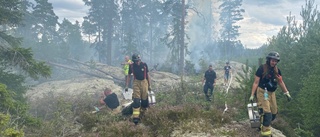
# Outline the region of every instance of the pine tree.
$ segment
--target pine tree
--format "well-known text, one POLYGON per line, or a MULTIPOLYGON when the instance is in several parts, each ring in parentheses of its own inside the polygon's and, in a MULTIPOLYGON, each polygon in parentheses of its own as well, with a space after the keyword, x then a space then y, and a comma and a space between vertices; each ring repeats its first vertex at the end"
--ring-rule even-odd
POLYGON ((186 23, 185 18, 187 15, 187 8, 185 4, 185 0, 180 1, 176 1, 168 0, 165 4, 165 9, 172 18, 172 22, 169 27, 170 27, 169 31, 162 40, 166 43, 166 44, 170 50, 170 52, 169 59, 172 64, 173 68, 177 68, 176 70, 172 70, 177 73, 177 69, 180 74, 182 76, 184 75, 184 71, 185 57, 187 52, 188 54, 188 50, 185 41, 185 37, 187 37, 185 31, 185 27, 186 23))
POLYGON ((242 2, 242 0, 221 0, 223 1, 221 5, 220 4, 219 9, 221 9, 220 17, 219 19, 222 26, 221 33, 222 44, 224 49, 223 52, 224 53, 227 55, 227 58, 232 55, 232 51, 235 50, 233 49, 239 46, 241 47, 242 45, 237 39, 238 36, 240 35, 239 30, 240 26, 235 24, 237 23, 237 22, 243 19, 242 13, 246 12, 245 11, 245 10, 241 8, 242 2))
POLYGON ((86 23, 90 23, 92 25, 86 24, 88 25, 84 26, 87 33, 93 33, 90 31, 94 31, 97 36, 95 39, 94 45, 96 45, 97 52, 99 53, 99 61, 111 65, 112 61, 113 43, 112 45, 113 39, 114 34, 115 36, 115 28, 119 19, 118 7, 119 7, 117 0, 84 0, 85 4, 86 5, 90 7, 89 11, 88 16, 84 17, 86 21, 86 23))

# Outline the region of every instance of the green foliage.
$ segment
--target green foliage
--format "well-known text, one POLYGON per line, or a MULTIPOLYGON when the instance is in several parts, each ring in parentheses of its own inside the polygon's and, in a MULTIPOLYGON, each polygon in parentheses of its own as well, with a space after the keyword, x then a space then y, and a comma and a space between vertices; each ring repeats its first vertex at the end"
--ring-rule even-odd
POLYGON ((35 0, 35 4, 32 8, 33 10, 31 14, 32 14, 33 22, 27 22, 33 24, 29 26, 32 28, 25 28, 28 29, 32 29, 31 34, 34 38, 33 39, 38 41, 36 42, 51 43, 56 43, 60 42, 58 35, 56 32, 56 26, 58 23, 58 16, 54 13, 52 4, 50 3, 46 0, 35 0), (41 38, 39 38, 38 34, 42 34, 41 38))
POLYGON ((252 85, 254 81, 255 73, 257 68, 255 65, 253 68, 249 68, 249 63, 247 59, 246 65, 243 65, 242 68, 242 72, 237 74, 240 77, 236 77, 236 81, 240 83, 240 90, 243 94, 244 98, 240 98, 238 99, 243 99, 244 104, 248 104, 249 97, 251 96, 251 91, 252 85))
POLYGON ((209 65, 209 63, 205 60, 206 59, 200 58, 198 62, 200 63, 198 63, 200 67, 200 73, 203 73, 208 69, 209 65))
POLYGON ((223 31, 221 35, 223 39, 225 39, 229 41, 234 40, 235 40, 237 36, 239 36, 240 32, 239 34, 238 30, 240 27, 239 25, 235 25, 236 22, 242 20, 243 18, 242 13, 246 12, 245 11, 245 10, 240 8, 242 4, 242 0, 232 0, 228 1, 223 1, 219 8, 220 9, 222 10, 220 14, 220 24, 224 25, 223 26, 223 31))
POLYGON ((172 16, 172 21, 170 25, 169 26, 169 30, 161 40, 170 50, 170 52, 167 60, 170 64, 174 64, 178 62, 179 73, 182 73, 184 68, 185 56, 188 52, 188 47, 186 41, 185 43, 185 38, 189 38, 188 37, 187 33, 185 33, 185 26, 186 26, 188 22, 184 21, 189 11, 185 9, 189 7, 185 5, 185 0, 179 1, 174 1, 170 0, 164 3, 164 4, 167 11, 168 15, 172 16))
POLYGON ((318 97, 320 96, 320 90, 319 92, 320 87, 318 81, 320 80, 319 76, 320 72, 318 68, 320 67, 320 63, 317 63, 312 67, 310 72, 309 72, 307 77, 303 80, 303 87, 298 94, 297 99, 299 104, 299 108, 301 108, 297 111, 301 113, 303 118, 301 128, 312 132, 315 136, 319 136, 320 135, 320 131, 318 129, 320 121, 319 114, 320 114, 318 110, 320 109, 320 101, 318 97))
POLYGON ((7 86, 3 84, 0 83, 0 111, 3 112, 8 111, 6 110, 10 109, 14 107, 14 99, 12 97, 14 94, 11 92, 7 90, 7 86))
POLYGON ((294 130, 296 134, 297 135, 301 137, 314 137, 313 133, 309 131, 306 131, 300 128, 297 128, 294 130))
POLYGON ((99 54, 99 61, 111 65, 112 49, 113 48, 112 43, 113 39, 113 35, 115 35, 115 29, 114 31, 115 26, 117 26, 119 19, 120 18, 118 12, 119 5, 118 4, 115 0, 103 1, 96 1, 84 0, 85 5, 89 6, 90 7, 89 11, 88 16, 84 17, 87 22, 86 21, 86 26, 84 26, 85 32, 88 32, 90 35, 92 31, 93 32, 97 33, 98 35, 95 39, 95 43, 97 51, 99 54))
POLYGON ((154 108, 149 109, 148 112, 143 120, 143 122, 145 125, 150 127, 153 132, 153 136, 160 136, 158 135, 166 136, 170 136, 172 133, 174 129, 180 125, 183 125, 181 130, 183 130, 183 132, 188 131, 194 131, 195 128, 203 132, 208 131, 213 128, 215 127, 219 127, 225 123, 229 120, 221 122, 222 117, 221 112, 218 111, 214 109, 211 109, 208 111, 201 106, 199 105, 192 105, 184 104, 186 105, 170 106, 165 106, 154 108), (198 127, 195 126, 191 124, 193 121, 197 121, 199 120, 203 121, 202 126, 198 127))
POLYGON ((195 73, 195 63, 194 65, 191 61, 187 60, 186 59, 185 66, 185 73, 188 75, 194 75, 195 73))
POLYGON ((112 123, 112 125, 104 125, 99 128, 98 129, 98 134, 105 137, 112 137, 116 136, 123 137, 144 137, 152 136, 149 131, 149 129, 143 126, 137 125, 139 126, 135 126, 132 122, 128 121, 124 121, 122 122, 112 123))
POLYGON ((50 67, 44 64, 46 63, 42 62, 37 62, 35 61, 37 60, 33 59, 33 55, 30 48, 26 49, 22 48, 17 47, 19 48, 13 48, 6 50, 8 51, 2 51, 1 49, 0 53, 1 61, 7 64, 12 66, 21 68, 23 70, 31 77, 35 79, 38 79, 40 75, 41 76, 45 77, 49 77, 51 73, 50 71, 50 67))
MULTIPOLYGON (((39 126, 40 123, 39 120, 31 116, 27 112, 28 108, 26 104, 24 99, 23 94, 25 90, 21 84, 21 81, 19 84, 19 79, 15 79, 18 81, 15 86, 14 88, 11 84, 9 88, 5 84, 0 84, 0 110, 1 112, 5 112, 10 114, 10 118, 13 119, 14 124, 9 124, 11 125, 15 125, 15 127, 19 128, 24 126, 33 127, 39 126), (18 89, 16 90, 21 92, 13 92, 12 89, 18 89), (23 88, 24 89, 19 89, 19 88, 23 88)), ((12 74, 8 74, 6 75, 11 76, 13 77, 7 79, 8 81, 12 80, 17 77, 18 78, 20 77, 12 74)), ((8 130, 7 134, 19 134, 19 133, 12 130, 8 130)), ((12 127, 8 125, 8 128, 14 128, 12 127)), ((4 74, 2 73, 0 73, 0 74, 4 74)), ((0 75, 3 76, 5 75, 0 75)))
POLYGON ((97 115, 93 115, 90 113, 88 113, 84 112, 86 113, 81 113, 79 118, 81 122, 83 125, 82 130, 87 131, 91 131, 92 128, 96 126, 96 123, 98 119, 97 115))
POLYGON ((268 50, 278 51, 281 56, 281 61, 278 65, 281 70, 283 77, 283 79, 294 100, 289 103, 282 100, 278 101, 279 110, 284 114, 292 127, 296 127, 298 123, 302 123, 301 128, 307 132, 311 131, 316 136, 320 134, 315 130, 314 131, 316 125, 311 123, 319 123, 318 112, 310 110, 316 110, 314 105, 318 99, 318 86, 311 86, 316 84, 306 79, 316 79, 318 72, 314 71, 318 69, 317 65, 320 59, 319 52, 319 45, 320 43, 319 38, 320 36, 319 31, 320 27, 319 12, 314 6, 314 0, 308 0, 303 8, 302 6, 301 16, 303 20, 302 24, 298 24, 294 16, 287 16, 288 25, 283 27, 280 31, 277 36, 272 37, 269 41, 268 50), (310 109, 309 111, 304 108, 310 109), (311 93, 313 95, 307 95, 311 93))
POLYGON ((1 5, 0 8, 2 12, 1 11, 1 16, 0 25, 9 26, 7 29, 3 29, 0 33, 0 62, 7 66, 12 66, 18 68, 20 68, 25 72, 31 77, 37 80, 38 76, 48 77, 50 74, 50 68, 47 66, 42 62, 36 62, 32 57, 33 55, 30 49, 26 49, 22 48, 19 47, 21 43, 22 39, 21 38, 17 38, 9 34, 7 31, 20 24, 22 20, 22 12, 20 8, 19 8, 21 5, 20 1, 16 0, 8 1, 2 1, 4 0, 0 1, 1 5))
POLYGON ((15 91, 17 99, 22 100, 23 98, 23 94, 25 93, 26 89, 26 87, 21 84, 24 82, 25 78, 24 76, 11 73, 6 71, 6 69, 2 67, 0 67, 0 83, 1 83, 7 86, 7 88, 13 91, 15 91))
POLYGON ((282 117, 287 117, 281 114, 277 114, 277 118, 275 120, 274 122, 273 120, 272 127, 281 131, 284 135, 292 137, 297 137, 296 133, 293 127, 290 126, 290 122, 285 118, 282 117))
POLYGON ((63 41, 66 45, 66 50, 69 52, 67 53, 68 57, 66 58, 73 58, 71 59, 82 60, 87 59, 89 58, 85 58, 85 50, 89 50, 84 47, 86 47, 82 39, 80 24, 77 20, 75 24, 72 24, 69 20, 65 19, 64 19, 62 23, 61 22, 60 27, 58 31, 59 35, 63 40, 63 41))
POLYGON ((19 6, 20 6, 21 1, 19 0, 9 0, 11 1, 4 0, 0 0, 0 12, 1 10, 0 17, 1 17, 0 21, 0 25, 2 25, 6 24, 10 26, 15 26, 19 24, 21 22, 22 18, 22 13, 19 6))
POLYGON ((36 128, 29 128, 33 130, 27 133, 29 134, 38 134, 41 136, 48 135, 61 136, 72 135, 73 133, 73 129, 77 128, 73 120, 75 115, 73 111, 72 106, 73 100, 68 99, 68 96, 53 96, 50 92, 47 96, 46 94, 43 99, 40 99, 36 102, 40 104, 31 104, 32 109, 30 110, 34 115, 43 120, 40 127, 36 128))
POLYGON ((6 114, 0 113, 0 130, 1 128, 0 135, 2 137, 22 137, 24 136, 24 132, 20 129, 16 129, 16 128, 11 126, 10 120, 11 118, 9 114, 6 114))
POLYGON ((242 13, 246 12, 245 11, 245 10, 241 8, 242 2, 242 0, 229 0, 227 1, 222 1, 222 4, 218 7, 221 11, 219 21, 220 19, 220 24, 222 25, 221 34, 220 33, 222 41, 221 44, 223 47, 222 53, 226 53, 224 54, 228 56, 227 57, 232 55, 233 51, 237 51, 237 49, 241 48, 242 44, 237 41, 237 37, 240 35, 239 30, 240 26, 235 23, 243 19, 242 13))

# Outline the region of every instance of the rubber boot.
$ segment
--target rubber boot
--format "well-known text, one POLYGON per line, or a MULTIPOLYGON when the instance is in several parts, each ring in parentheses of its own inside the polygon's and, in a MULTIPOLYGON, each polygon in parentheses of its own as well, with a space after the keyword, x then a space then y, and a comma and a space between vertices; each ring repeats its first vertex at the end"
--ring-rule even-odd
POLYGON ((271 137, 272 135, 271 131, 272 130, 268 129, 265 131, 263 131, 264 126, 263 128, 262 126, 262 130, 260 132, 260 136, 263 137, 271 137))
POLYGON ((145 108, 141 107, 140 110, 140 116, 139 116, 141 120, 143 117, 144 117, 147 110, 147 108, 145 108))
POLYGON ((133 108, 133 116, 132 114, 133 118, 133 122, 135 123, 136 126, 138 124, 140 120, 139 115, 140 117, 140 107, 138 108, 133 108))

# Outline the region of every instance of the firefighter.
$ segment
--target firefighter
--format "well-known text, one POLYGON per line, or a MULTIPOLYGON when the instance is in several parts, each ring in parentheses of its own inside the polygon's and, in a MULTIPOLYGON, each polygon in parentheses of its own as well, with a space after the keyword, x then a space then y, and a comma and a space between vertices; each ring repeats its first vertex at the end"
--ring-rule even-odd
MULTIPOLYGON (((150 77, 148 73, 149 72, 147 64, 141 61, 140 56, 141 55, 135 54, 132 55, 132 60, 134 63, 130 65, 129 70, 129 74, 133 73, 134 78, 133 83, 133 96, 132 94, 133 102, 132 106, 133 108, 133 121, 136 125, 140 121, 140 117, 142 117, 144 113, 149 106, 148 97, 148 91, 151 91, 150 81, 150 77)), ((126 81, 126 86, 125 91, 128 91, 128 87, 129 79, 128 77, 126 81)))
POLYGON ((262 123, 260 132, 261 136, 267 136, 267 137, 271 136, 271 122, 275 119, 278 112, 276 101, 275 90, 277 89, 277 85, 279 85, 289 101, 291 100, 291 97, 288 90, 287 89, 285 83, 283 82, 281 73, 280 69, 276 66, 280 60, 280 56, 279 53, 273 51, 269 53, 266 57, 266 63, 260 66, 257 70, 255 74, 255 78, 252 86, 251 95, 249 101, 253 101, 254 96, 256 91, 259 112, 261 116, 261 123, 262 123))
POLYGON ((224 85, 227 86, 228 82, 230 76, 229 76, 231 68, 230 64, 229 66, 229 61, 225 63, 227 64, 224 66, 225 73, 224 74, 224 85))
POLYGON ((216 73, 213 69, 212 65, 209 65, 209 69, 206 71, 204 76, 202 80, 202 83, 205 96, 207 101, 211 101, 213 99, 213 93, 214 87, 216 84, 216 73), (208 94, 208 90, 210 90, 209 92, 208 94), (211 98, 212 95, 212 99, 211 98))

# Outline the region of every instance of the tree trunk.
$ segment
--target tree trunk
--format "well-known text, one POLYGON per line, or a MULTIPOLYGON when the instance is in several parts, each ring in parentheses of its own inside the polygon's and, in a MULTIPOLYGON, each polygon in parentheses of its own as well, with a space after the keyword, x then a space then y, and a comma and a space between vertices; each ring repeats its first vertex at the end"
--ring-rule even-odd
POLYGON ((110 65, 112 64, 112 42, 113 26, 112 19, 113 18, 109 17, 108 27, 107 38, 107 50, 108 48, 107 53, 108 51, 107 56, 107 64, 110 65))
POLYGON ((180 58, 179 62, 180 66, 179 65, 180 75, 182 76, 184 75, 184 71, 185 57, 184 59, 185 55, 185 47, 184 40, 185 30, 184 32, 185 25, 184 27, 185 23, 185 0, 182 0, 182 10, 181 25, 181 30, 180 41, 181 39, 180 44, 180 58))

